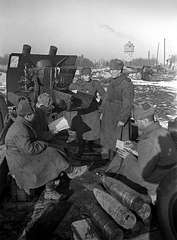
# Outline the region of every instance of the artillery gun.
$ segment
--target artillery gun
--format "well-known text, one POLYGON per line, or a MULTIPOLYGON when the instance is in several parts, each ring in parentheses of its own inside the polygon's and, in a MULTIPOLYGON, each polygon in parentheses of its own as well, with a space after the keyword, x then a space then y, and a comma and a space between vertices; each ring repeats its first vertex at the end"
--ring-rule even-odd
POLYGON ((22 49, 22 53, 10 53, 9 60, 7 66, 0 66, 0 71, 6 73, 6 102, 2 93, 0 96, 0 145, 5 141, 3 140, 9 126, 5 118, 8 113, 8 109, 13 108, 16 104, 16 99, 20 96, 24 96, 28 98, 35 103, 37 102, 37 97, 42 93, 46 92, 52 97, 54 104, 56 113, 57 112, 67 111, 65 112, 75 111, 89 107, 93 97, 89 94, 81 92, 74 93, 69 90, 69 86, 72 82, 74 78, 77 67, 75 65, 77 57, 76 55, 56 55, 58 49, 54 46, 50 46, 49 53, 47 54, 31 54, 31 45, 24 44, 22 49))
POLYGON ((58 49, 54 46, 50 46, 49 54, 31 54, 31 45, 23 45, 22 53, 12 53, 9 57, 9 61, 7 67, 7 71, 5 66, 0 68, 1 71, 7 73, 6 81, 7 95, 7 105, 9 106, 16 105, 16 98, 19 96, 25 96, 31 99, 31 101, 36 102, 38 95, 44 92, 49 93, 53 99, 55 106, 67 111, 72 111, 88 107, 91 102, 92 98, 90 95, 83 93, 79 92, 75 94, 69 90, 69 86, 72 82, 77 68, 75 64, 77 57, 76 55, 56 55, 58 49))

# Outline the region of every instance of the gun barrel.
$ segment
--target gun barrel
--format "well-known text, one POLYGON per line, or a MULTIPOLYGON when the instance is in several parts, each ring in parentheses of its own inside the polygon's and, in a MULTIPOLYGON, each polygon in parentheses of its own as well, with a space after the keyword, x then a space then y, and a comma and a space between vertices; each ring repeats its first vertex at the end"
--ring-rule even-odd
POLYGON ((49 53, 49 55, 53 55, 52 56, 56 55, 58 48, 54 46, 50 46, 49 53))
POLYGON ((22 54, 30 54, 31 50, 31 46, 27 44, 24 44, 22 50, 22 54))

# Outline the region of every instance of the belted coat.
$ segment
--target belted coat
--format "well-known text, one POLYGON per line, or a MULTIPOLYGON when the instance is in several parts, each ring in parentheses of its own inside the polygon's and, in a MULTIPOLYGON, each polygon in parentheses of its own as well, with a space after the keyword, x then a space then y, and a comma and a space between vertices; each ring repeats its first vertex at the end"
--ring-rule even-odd
POLYGON ((122 165, 120 160, 116 156, 113 160, 115 163, 114 171, 117 167, 117 173, 121 174, 125 176, 130 180, 141 185, 141 186, 146 187, 150 195, 156 195, 156 190, 160 182, 170 169, 177 164, 177 151, 174 143, 168 131, 162 127, 160 125, 158 122, 154 122, 146 128, 139 140, 137 146, 138 158, 131 154, 130 154, 123 160, 122 165))
MULTIPOLYGON (((83 133, 82 134, 82 136, 84 140, 89 140, 87 141, 99 139, 100 137, 100 114, 98 111, 98 103, 96 100, 96 95, 98 92, 100 96, 103 101, 105 94, 106 93, 104 89, 100 84, 100 82, 96 80, 92 80, 92 79, 88 82, 83 81, 83 80, 80 79, 75 82, 77 83, 71 83, 69 87, 70 90, 78 90, 78 91, 87 93, 93 96, 93 99, 90 105, 87 109, 84 109, 78 110, 78 114, 82 117, 83 122, 88 126, 86 127, 92 129, 83 133)), ((85 129, 85 127, 83 124, 83 128, 85 129)), ((82 130, 81 128, 81 132, 84 132, 82 130)), ((77 135, 81 135, 81 134, 77 134, 77 135)))
POLYGON ((35 116, 34 119, 32 123, 32 125, 34 129, 37 134, 37 139, 39 140, 46 141, 50 147, 53 147, 58 149, 62 151, 67 153, 68 152, 68 148, 67 144, 63 141, 59 139, 59 134, 53 135, 51 131, 49 129, 47 119, 47 115, 45 111, 44 111, 42 107, 40 108, 36 108, 35 112, 35 116))
POLYGON ((132 83, 130 78, 127 77, 127 74, 122 73, 121 75, 114 79, 111 79, 109 84, 105 98, 102 105, 99 110, 102 114, 101 133, 101 145, 106 148, 116 151, 116 141, 117 139, 125 141, 125 140, 129 140, 130 136, 130 131, 129 120, 131 115, 131 111, 133 107, 134 99, 134 87, 132 83), (124 123, 124 127, 117 127, 119 121, 124 123))
POLYGON ((69 167, 69 163, 66 161, 66 157, 64 153, 52 147, 48 147, 48 143, 43 141, 37 140, 37 135, 31 124, 21 116, 18 116, 14 123, 12 124, 7 133, 5 138, 6 150, 6 157, 10 172, 14 177, 19 188, 27 190, 39 187, 58 177, 58 175, 69 167))

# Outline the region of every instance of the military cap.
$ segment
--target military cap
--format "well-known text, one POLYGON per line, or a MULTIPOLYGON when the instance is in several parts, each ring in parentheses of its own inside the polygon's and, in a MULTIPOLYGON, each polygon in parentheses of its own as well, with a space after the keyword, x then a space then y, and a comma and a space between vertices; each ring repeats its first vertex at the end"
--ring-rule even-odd
POLYGON ((82 75, 86 75, 91 73, 91 68, 89 67, 84 67, 83 69, 82 67, 81 74, 82 75))
POLYGON ((140 103, 135 107, 134 108, 132 111, 133 118, 136 120, 141 120, 145 118, 153 115, 155 111, 155 106, 153 106, 146 102, 141 102, 143 103, 140 103))
POLYGON ((47 93, 43 93, 39 95, 37 101, 38 99, 38 105, 42 106, 40 105, 42 105, 46 107, 50 107, 53 103, 52 97, 47 93))
POLYGON ((17 115, 23 116, 34 113, 35 109, 34 108, 34 103, 28 101, 28 99, 24 97, 25 98, 21 97, 17 99, 17 115))
POLYGON ((110 69, 113 70, 119 70, 123 69, 124 65, 124 64, 121 60, 117 59, 112 59, 110 62, 110 69))

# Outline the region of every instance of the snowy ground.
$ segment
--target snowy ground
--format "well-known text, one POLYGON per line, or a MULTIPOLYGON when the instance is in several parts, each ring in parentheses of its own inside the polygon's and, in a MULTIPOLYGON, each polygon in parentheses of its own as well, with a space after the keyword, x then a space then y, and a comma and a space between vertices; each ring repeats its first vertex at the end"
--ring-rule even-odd
MULTIPOLYGON (((177 115, 177 81, 169 82, 147 82, 139 80, 132 80, 135 88, 135 103, 146 101, 150 102, 153 105, 157 105, 156 114, 156 118, 160 121, 163 126, 167 127, 168 121, 172 121, 177 115)), ((36 199, 29 203, 13 203, 10 192, 10 187, 9 182, 6 191, 6 195, 0 207, 0 235, 2 240, 16 240, 20 235, 23 229, 29 220, 31 215, 31 211, 33 210, 36 199)), ((70 190, 75 191, 70 197, 68 201, 74 203, 70 210, 65 217, 56 230, 54 235, 50 237, 53 240, 67 240, 72 239, 72 232, 70 226, 72 222, 81 219, 87 212, 85 206, 90 204, 91 201, 93 201, 93 194, 87 189, 83 186, 83 182, 89 184, 93 182, 94 176, 91 172, 86 175, 81 180, 75 181, 70 182, 70 190)), ((103 159, 100 158, 100 156, 91 157, 87 156, 81 161, 75 162, 76 165, 89 164, 87 165, 93 164, 91 170, 103 164, 103 159)), ((71 150, 75 151, 77 148, 77 142, 76 145, 71 146, 71 150)), ((99 147, 96 151, 99 153, 101 150, 99 147)))

